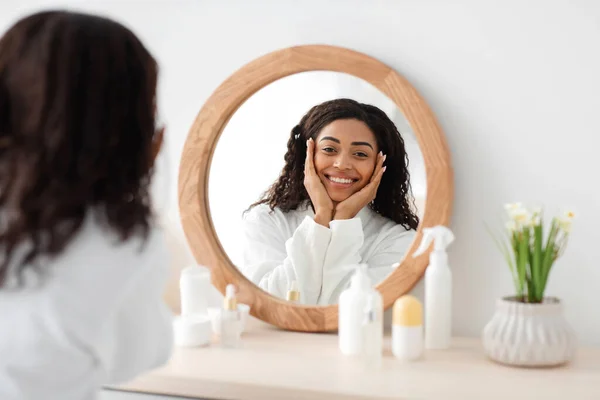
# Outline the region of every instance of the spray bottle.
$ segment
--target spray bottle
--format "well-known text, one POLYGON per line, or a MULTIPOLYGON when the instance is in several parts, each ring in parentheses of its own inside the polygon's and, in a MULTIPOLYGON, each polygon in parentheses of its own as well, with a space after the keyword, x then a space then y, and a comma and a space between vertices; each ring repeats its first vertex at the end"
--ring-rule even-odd
POLYGON ((448 264, 448 257, 446 251, 447 246, 454 240, 454 235, 447 227, 439 225, 431 228, 423 229, 424 236, 420 246, 412 257, 416 257, 424 253, 434 241, 434 248, 430 255, 430 261, 425 273, 425 349, 445 349, 450 346, 451 334, 452 288, 452 274, 448 264))

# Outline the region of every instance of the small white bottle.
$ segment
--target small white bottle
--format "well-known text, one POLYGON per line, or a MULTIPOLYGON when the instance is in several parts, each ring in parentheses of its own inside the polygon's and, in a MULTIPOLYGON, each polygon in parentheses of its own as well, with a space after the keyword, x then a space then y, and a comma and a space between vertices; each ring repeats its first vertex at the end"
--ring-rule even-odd
POLYGON ((299 303, 300 299, 300 294, 299 289, 297 283, 297 281, 293 280, 290 285, 290 287, 287 293, 286 299, 291 302, 294 303, 299 303))
POLYGON ((221 326, 220 333, 220 339, 222 347, 233 348, 239 347, 241 342, 241 316, 237 306, 236 291, 234 285, 230 284, 226 288, 226 294, 224 301, 223 309, 221 310, 220 321, 221 326))
POLYGON ((383 338, 383 310, 375 304, 377 303, 376 297, 371 295, 367 299, 367 304, 364 310, 364 314, 362 326, 363 344, 362 354, 361 354, 363 361, 365 367, 370 370, 380 368, 382 364, 383 338))
MULTIPOLYGON (((342 354, 347 355, 358 356, 362 353, 364 344, 362 324, 364 320, 364 311, 371 296, 373 308, 380 310, 383 308, 383 301, 380 293, 372 287, 370 279, 367 272, 367 264, 362 264, 357 266, 355 274, 352 276, 350 286, 341 293, 339 300, 339 316, 338 325, 339 347, 342 354)), ((383 332, 383 322, 381 317, 378 327, 383 332)))
POLYGON ((446 349, 450 346, 451 334, 452 290, 452 274, 448 264, 447 247, 454 239, 453 233, 446 226, 434 226, 436 227, 423 229, 424 236, 420 246, 414 254, 415 257, 424 253, 429 247, 433 240, 434 248, 430 255, 430 261, 425 273, 425 349, 446 349))
POLYGON ((392 330, 392 352, 396 358, 405 361, 413 361, 418 359, 422 356, 423 350, 423 314, 421 302, 413 296, 409 295, 404 295, 396 300, 393 307, 392 330))
POLYGON ((181 316, 186 316, 207 315, 208 311, 208 301, 207 296, 211 286, 211 279, 210 270, 202 266, 196 265, 184 268, 181 272, 179 281, 180 293, 181 316))

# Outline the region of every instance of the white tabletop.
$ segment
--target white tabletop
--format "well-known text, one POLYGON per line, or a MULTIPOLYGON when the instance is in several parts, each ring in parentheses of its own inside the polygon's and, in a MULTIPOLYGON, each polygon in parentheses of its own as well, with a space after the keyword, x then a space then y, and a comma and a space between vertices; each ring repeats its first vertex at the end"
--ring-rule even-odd
POLYGON ((487 360, 482 352, 480 339, 474 338, 455 338, 451 349, 440 351, 427 351, 422 360, 404 364, 391 355, 389 337, 384 342, 385 348, 382 368, 378 370, 367 370, 357 361, 341 355, 337 346, 337 336, 333 334, 308 334, 282 331, 253 319, 243 337, 243 347, 239 349, 223 349, 216 344, 203 348, 177 348, 166 366, 150 372, 119 388, 141 392, 213 399, 389 399, 493 399, 600 399, 600 348, 581 348, 574 362, 561 368, 527 369, 502 366, 487 360))

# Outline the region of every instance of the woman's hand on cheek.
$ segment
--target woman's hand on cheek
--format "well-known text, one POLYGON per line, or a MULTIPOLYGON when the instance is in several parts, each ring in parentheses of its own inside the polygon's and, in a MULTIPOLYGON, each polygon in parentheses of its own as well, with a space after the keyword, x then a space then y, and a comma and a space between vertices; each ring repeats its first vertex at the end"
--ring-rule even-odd
POLYGON ((368 184, 359 191, 355 193, 345 200, 341 202, 335 207, 334 220, 350 219, 354 218, 362 208, 366 206, 375 199, 379 185, 386 168, 383 164, 385 160, 385 156, 380 152, 378 155, 376 166, 373 174, 368 184))
POLYGON ((324 226, 328 227, 333 215, 333 203, 327 192, 316 171, 314 164, 314 153, 315 145, 313 140, 309 139, 307 142, 307 153, 305 162, 304 177, 304 185, 315 209, 315 222, 324 226))

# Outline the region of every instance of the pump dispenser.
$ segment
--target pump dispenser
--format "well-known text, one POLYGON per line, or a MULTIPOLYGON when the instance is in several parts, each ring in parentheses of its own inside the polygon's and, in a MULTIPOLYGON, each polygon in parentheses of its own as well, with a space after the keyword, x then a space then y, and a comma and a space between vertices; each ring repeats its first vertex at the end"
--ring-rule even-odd
POLYGON ((446 227, 442 225, 423 229, 423 240, 413 257, 421 256, 434 242, 434 248, 430 255, 430 261, 425 273, 425 349, 446 349, 450 346, 451 334, 452 288, 452 274, 448 264, 448 257, 446 251, 447 246, 454 241, 454 234, 446 227))
MULTIPOLYGON (((361 264, 356 267, 355 272, 350 281, 349 287, 340 294, 339 301, 339 321, 338 325, 339 345, 340 351, 345 355, 349 355, 360 356, 365 350, 365 340, 372 340, 364 337, 365 333, 370 331, 364 329, 365 313, 365 309, 369 309, 369 317, 375 317, 376 321, 371 321, 370 329, 372 333, 368 334, 378 337, 383 335, 383 301, 380 293, 372 287, 368 273, 366 264, 361 264)), ((370 343, 370 345, 380 346, 380 344, 374 343, 370 343)))
POLYGON ((371 287, 371 283, 370 278, 368 274, 368 264, 359 264, 355 266, 355 272, 350 279, 350 284, 347 290, 352 290, 356 291, 365 290, 369 290, 371 287))

